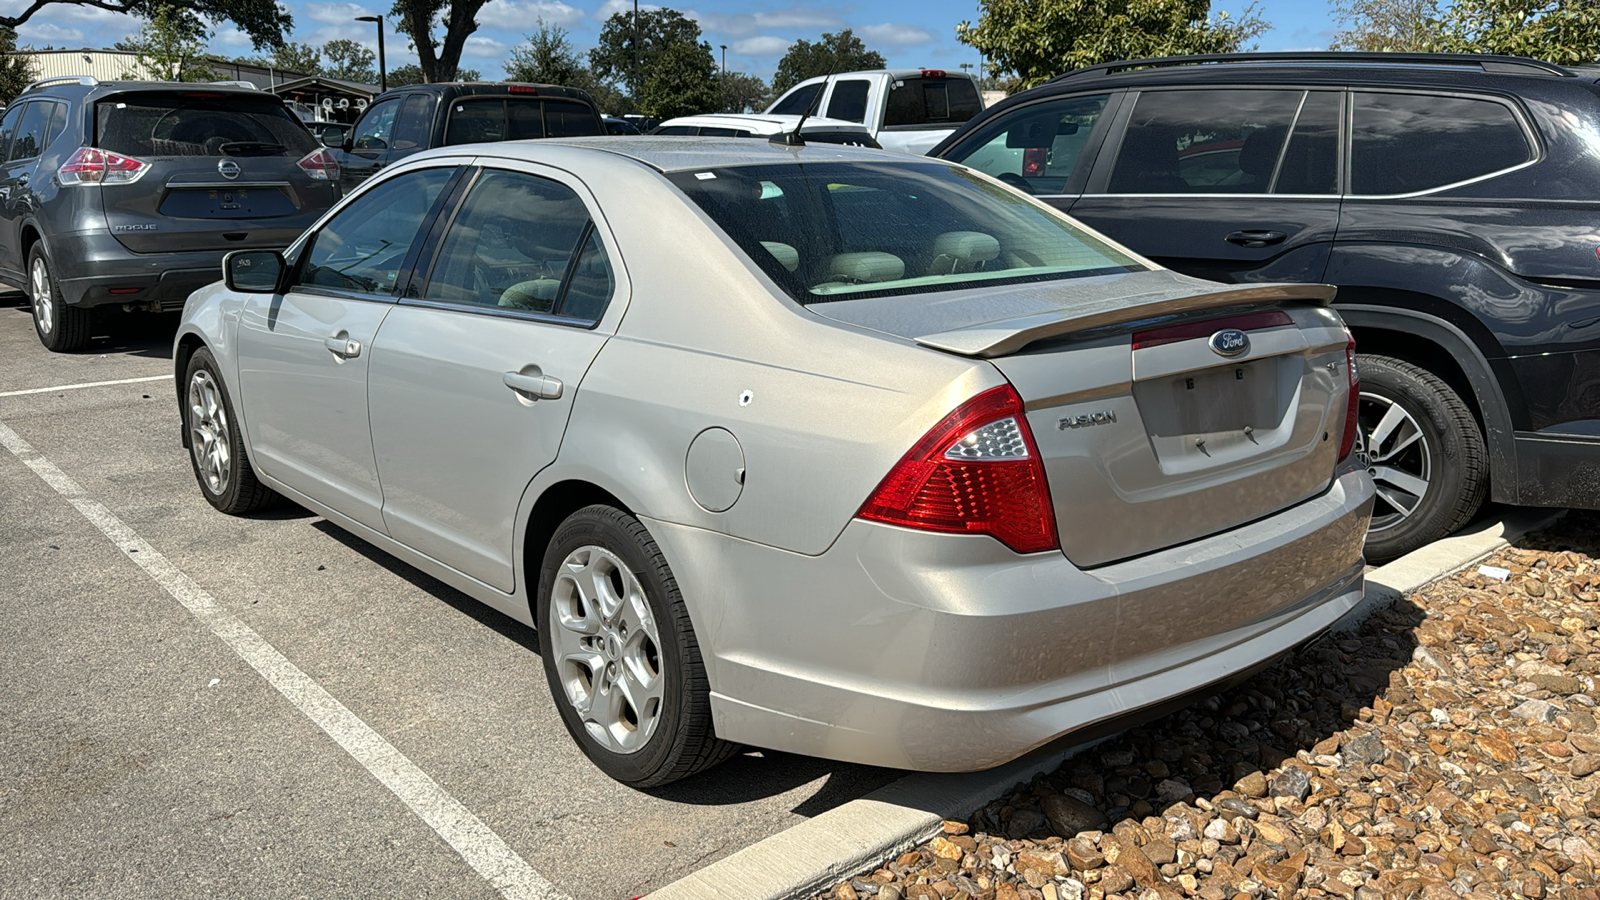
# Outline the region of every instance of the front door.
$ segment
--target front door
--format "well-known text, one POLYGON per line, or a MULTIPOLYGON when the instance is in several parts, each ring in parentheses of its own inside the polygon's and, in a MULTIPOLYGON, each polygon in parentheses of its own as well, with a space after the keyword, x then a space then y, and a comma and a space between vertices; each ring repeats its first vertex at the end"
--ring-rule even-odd
POLYGON ((393 310, 395 286, 406 267, 408 253, 443 187, 457 171, 451 166, 414 171, 387 180, 345 206, 303 244, 288 291, 281 295, 249 294, 238 331, 238 384, 254 462, 260 472, 372 528, 382 531, 381 498, 367 413, 367 376, 373 341, 384 318, 393 310))
POLYGON ((1145 90, 1123 104, 1125 126, 1108 140, 1095 165, 1086 190, 1070 207, 1072 216, 1170 269, 1221 282, 1319 282, 1324 275, 1339 217, 1339 122, 1344 96, 1340 90, 1232 89, 1145 90))
POLYGON ((383 519, 392 537, 472 577, 508 593, 514 590, 513 532, 519 503, 535 474, 555 459, 580 381, 613 328, 596 328, 618 286, 607 236, 598 230, 577 184, 543 171, 490 168, 480 170, 439 243, 438 257, 424 285, 411 289, 383 323, 375 342, 369 379, 371 429, 384 496, 383 519))

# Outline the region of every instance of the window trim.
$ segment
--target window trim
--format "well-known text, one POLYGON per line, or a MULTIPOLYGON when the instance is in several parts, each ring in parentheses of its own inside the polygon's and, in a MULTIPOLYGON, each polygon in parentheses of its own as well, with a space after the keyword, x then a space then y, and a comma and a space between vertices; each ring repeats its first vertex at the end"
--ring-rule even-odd
POLYGON ((1349 191, 1342 196, 1347 199, 1363 200, 1408 199, 1426 196, 1455 189, 1502 176, 1537 164, 1545 158, 1544 145, 1524 110, 1515 100, 1501 95, 1459 91, 1364 86, 1346 88, 1347 100, 1345 110, 1345 134, 1343 142, 1344 184, 1353 189, 1353 152, 1355 97, 1357 93, 1405 94, 1426 97, 1441 97, 1492 102, 1508 108, 1523 132, 1524 138, 1531 150, 1530 158, 1521 163, 1467 179, 1418 191, 1394 194, 1359 194, 1349 191))

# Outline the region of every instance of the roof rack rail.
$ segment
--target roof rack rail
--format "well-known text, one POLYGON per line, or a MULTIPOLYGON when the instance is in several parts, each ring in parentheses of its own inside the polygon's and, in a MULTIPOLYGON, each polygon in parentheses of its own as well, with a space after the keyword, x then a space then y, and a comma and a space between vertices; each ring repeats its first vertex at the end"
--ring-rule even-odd
POLYGON ((1307 63, 1375 65, 1476 67, 1482 71, 1500 74, 1523 74, 1570 77, 1575 74, 1569 69, 1552 63, 1523 57, 1483 54, 1449 53, 1355 52, 1329 51, 1298 52, 1277 52, 1214 54, 1164 57, 1117 61, 1079 68, 1059 75, 1052 82, 1088 74, 1110 74, 1138 69, 1194 65, 1268 63, 1307 63))
POLYGON ((56 83, 75 83, 85 86, 94 86, 100 83, 97 79, 91 76, 55 76, 38 80, 28 85, 21 93, 26 93, 43 86, 56 83))

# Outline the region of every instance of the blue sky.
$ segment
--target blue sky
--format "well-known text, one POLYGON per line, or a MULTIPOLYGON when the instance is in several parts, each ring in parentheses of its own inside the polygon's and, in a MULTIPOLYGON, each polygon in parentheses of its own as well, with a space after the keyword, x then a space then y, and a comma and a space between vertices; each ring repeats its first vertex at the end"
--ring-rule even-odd
MULTIPOLYGON (((771 0, 685 0, 677 8, 696 19, 720 59, 725 43, 727 68, 769 78, 787 46, 796 39, 816 39, 821 33, 851 28, 872 48, 884 54, 890 66, 956 68, 963 62, 977 63, 977 53, 953 39, 956 23, 977 17, 976 0, 898 0, 791 5, 771 0)), ((615 11, 633 8, 630 0, 491 0, 479 15, 480 30, 469 40, 463 63, 491 78, 501 77, 506 54, 538 20, 567 29, 580 50, 592 46, 605 19, 615 11)), ((95 8, 64 5, 48 6, 19 30, 21 45, 104 48, 138 28, 131 18, 95 8)), ((352 21, 355 16, 387 11, 391 4, 378 0, 338 0, 310 3, 289 1, 296 25, 289 39, 318 45, 334 38, 351 38, 376 48, 374 25, 352 21)), ((1275 28, 1259 39, 1259 50, 1326 49, 1332 33, 1327 0, 1265 0, 1257 9, 1275 28)), ((228 25, 221 26, 212 41, 212 51, 229 56, 252 52, 248 40, 228 25)), ((416 61, 404 42, 391 34, 386 48, 390 66, 416 61)), ((13 15, 25 7, 28 0, 0 0, 0 8, 13 15)), ((1235 0, 1213 3, 1213 10, 1239 11, 1245 4, 1235 0)))

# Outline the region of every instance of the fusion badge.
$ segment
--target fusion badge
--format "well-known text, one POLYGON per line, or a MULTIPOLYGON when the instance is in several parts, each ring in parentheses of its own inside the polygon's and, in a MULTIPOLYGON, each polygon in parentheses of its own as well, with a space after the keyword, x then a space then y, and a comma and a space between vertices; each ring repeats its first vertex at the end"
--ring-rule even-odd
POLYGON ((1116 414, 1114 410, 1105 410, 1074 416, 1064 417, 1058 421, 1058 430, 1066 430, 1108 424, 1116 422, 1116 414))
POLYGON ((1211 349, 1220 356, 1231 358, 1240 356, 1248 352, 1250 348, 1250 341, 1248 335, 1242 330, 1229 328, 1217 331, 1210 338, 1208 344, 1211 349))

